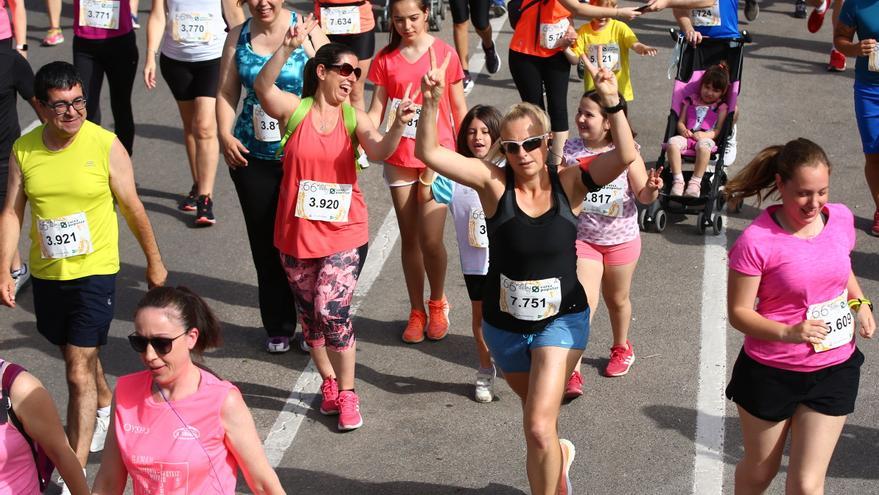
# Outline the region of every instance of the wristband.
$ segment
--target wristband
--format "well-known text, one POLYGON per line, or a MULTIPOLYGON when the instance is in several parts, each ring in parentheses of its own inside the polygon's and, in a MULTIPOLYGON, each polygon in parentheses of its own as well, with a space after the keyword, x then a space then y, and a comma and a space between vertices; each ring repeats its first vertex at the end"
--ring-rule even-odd
POLYGON ((26 51, 28 50, 28 46, 25 42, 24 44, 17 44, 15 48, 19 51, 26 51))
POLYGON ((873 304, 869 299, 865 298, 857 298, 848 300, 848 305, 852 310, 858 311, 863 304, 865 304, 869 307, 871 312, 873 311, 873 304))
POLYGON ((625 107, 625 102, 623 98, 621 97, 619 101, 615 106, 609 107, 602 107, 605 113, 610 114, 617 113, 624 109, 625 107))
POLYGON ((424 186, 430 187, 435 182, 437 175, 436 177, 436 173, 433 178, 434 179, 429 182, 425 182, 422 177, 422 174, 419 174, 418 178, 418 182, 424 186))

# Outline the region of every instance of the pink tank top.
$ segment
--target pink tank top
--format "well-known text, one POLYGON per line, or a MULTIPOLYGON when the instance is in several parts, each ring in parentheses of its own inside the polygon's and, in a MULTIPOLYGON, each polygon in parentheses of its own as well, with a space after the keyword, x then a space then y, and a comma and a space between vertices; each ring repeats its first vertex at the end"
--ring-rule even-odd
MULTIPOLYGON (((29 445, 21 433, 8 420, 0 426, 0 493, 5 494, 39 495, 40 491, 35 462, 29 445)), ((5 396, 2 401, 2 407, 6 408, 6 401, 5 396)))
POLYGON ((115 430, 121 456, 133 483, 133 495, 161 494, 226 494, 235 492, 238 465, 233 455, 225 445, 225 433, 221 420, 221 408, 229 392, 237 387, 201 369, 201 381, 196 393, 186 398, 168 403, 155 401, 152 396, 152 378, 148 370, 121 377, 116 386, 115 430))
POLYGON ((130 4, 127 0, 113 0, 109 2, 94 2, 90 0, 74 0, 74 33, 77 37, 94 40, 100 40, 118 37, 131 32, 133 28, 130 4))
POLYGON ((12 28, 10 18, 10 12, 7 5, 5 0, 0 0, 0 40, 4 40, 13 36, 12 28))

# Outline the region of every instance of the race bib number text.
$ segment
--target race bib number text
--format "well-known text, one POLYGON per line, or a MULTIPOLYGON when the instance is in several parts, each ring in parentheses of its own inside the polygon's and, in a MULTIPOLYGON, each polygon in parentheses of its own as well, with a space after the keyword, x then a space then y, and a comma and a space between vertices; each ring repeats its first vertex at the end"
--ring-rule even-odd
POLYGON ((557 315, 561 304, 561 294, 560 279, 554 278, 530 281, 514 281, 500 273, 500 310, 520 320, 529 321, 539 321, 557 315))
POLYGON ((188 13, 178 12, 175 16, 173 24, 173 33, 172 38, 178 42, 202 43, 211 41, 213 35, 211 31, 211 26, 213 22, 213 14, 188 13))
POLYGON ((719 0, 714 3, 712 7, 707 8, 691 9, 691 19, 693 27, 708 27, 719 26, 721 25, 719 0))
POLYGON ((299 184, 299 190, 295 213, 296 217, 317 221, 340 222, 347 222, 353 190, 353 186, 349 184, 337 184, 306 180, 302 180, 299 184))
POLYGON ((61 259, 90 253, 94 251, 87 219, 84 212, 78 213, 55 219, 38 219, 38 231, 40 236, 41 258, 46 259, 61 259))
POLYGON ((342 6, 340 7, 320 7, 321 23, 326 34, 359 34, 361 30, 359 6, 342 6))
POLYGON ((620 46, 614 42, 606 45, 590 45, 588 49, 590 62, 598 66, 598 48, 601 47, 601 65, 602 67, 615 72, 620 70, 620 46))
POLYGON ((540 45, 545 48, 549 49, 553 49, 557 48, 564 37, 570 24, 567 18, 565 18, 553 24, 540 24, 540 45))
MULTIPOLYGON (((403 136, 404 138, 415 139, 417 130, 418 121, 419 121, 422 109, 421 105, 416 105, 416 110, 414 118, 408 123, 404 129, 403 136)), ((393 98, 390 104, 387 121, 385 128, 385 132, 388 132, 396 119, 398 109, 401 103, 401 99, 393 98)))
POLYGON ((473 207, 470 211, 468 225, 468 238, 470 246, 477 248, 488 248, 489 242, 484 212, 481 208, 473 207))
POLYGON ((854 325, 853 316, 847 304, 848 289, 832 300, 817 304, 810 305, 806 314, 806 319, 824 321, 828 329, 828 333, 822 342, 813 345, 815 352, 822 352, 842 346, 851 342, 854 335, 854 325))
MULTIPOLYGON (((590 213, 611 217, 621 217, 623 214, 625 183, 618 179, 608 184, 597 191, 587 193, 583 205, 583 211, 590 213)), ((625 176, 621 180, 629 180, 625 176)))
POLYGON ((266 114, 259 104, 255 104, 253 108, 253 126, 255 138, 259 141, 266 142, 277 142, 281 140, 280 125, 278 121, 266 114))
POLYGON ((117 0, 83 0, 80 4, 79 21, 81 25, 95 28, 116 30, 119 26, 120 8, 120 2, 117 0))

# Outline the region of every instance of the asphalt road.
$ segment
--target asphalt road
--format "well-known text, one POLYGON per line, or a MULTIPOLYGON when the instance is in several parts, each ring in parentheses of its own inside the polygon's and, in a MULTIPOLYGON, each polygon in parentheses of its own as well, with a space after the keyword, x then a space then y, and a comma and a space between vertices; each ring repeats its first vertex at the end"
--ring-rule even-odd
MULTIPOLYGON (((340 435, 334 421, 291 401, 286 410, 302 420, 290 447, 279 451, 277 471, 288 492, 324 494, 527 494, 525 453, 518 399, 500 379, 497 400, 487 406, 471 400, 476 357, 470 333, 469 304, 460 271, 451 221, 445 230, 449 257, 447 291, 452 306, 450 335, 443 341, 408 346, 399 339, 408 311, 397 243, 374 239, 369 253, 378 277, 361 298, 355 324, 358 338, 357 381, 365 423, 360 430, 340 435), (388 263, 377 263, 385 249, 388 263)), ((732 493, 732 473, 743 449, 735 409, 726 403, 724 417, 703 412, 702 424, 710 426, 697 442, 700 379, 706 384, 705 369, 721 374, 721 384, 702 392, 717 401, 741 343, 741 334, 724 324, 725 285, 714 272, 725 273, 725 251, 759 210, 748 203, 740 214, 728 216, 724 236, 705 238, 696 231, 694 217, 672 219, 664 234, 643 233, 643 255, 634 279, 632 340, 638 359, 628 376, 613 379, 601 377, 611 342, 606 310, 598 310, 584 358, 585 396, 563 407, 559 423, 562 436, 572 439, 578 450, 571 477, 578 493, 693 494, 696 452, 723 439, 722 448, 702 458, 719 468, 698 493, 732 493), (700 343, 706 331, 719 342, 700 354, 700 343), (717 247, 706 255, 706 242, 717 247)), ((175 205, 190 184, 177 109, 164 81, 150 93, 138 78, 133 96, 137 129, 134 161, 140 194, 154 226, 172 284, 185 284, 204 296, 223 320, 225 346, 206 355, 207 365, 239 386, 265 439, 285 405, 309 360, 302 352, 267 355, 258 311, 255 280, 241 214, 227 170, 221 163, 215 196, 216 227, 192 229, 192 214, 178 212, 175 205)), ((831 200, 847 204, 856 213, 857 245, 851 258, 866 295, 879 296, 879 240, 864 234, 874 213, 863 179, 863 160, 852 108, 853 70, 840 74, 825 73, 831 38, 829 23, 815 36, 806 31, 804 21, 791 18, 791 2, 763 2, 759 20, 741 25, 753 33, 754 42, 747 47, 740 104, 737 168, 761 148, 803 135, 823 145, 833 163, 831 200)), ((857 411, 849 417, 829 471, 826 493, 877 493, 879 429, 876 343, 866 341, 860 344, 865 356, 857 411)), ((674 20, 668 11, 630 23, 641 41, 661 49, 655 59, 633 56, 632 71, 636 98, 631 105, 631 119, 647 163, 657 158, 672 88, 665 75, 672 44, 667 32, 674 20)), ((19 309, 0 311, 0 354, 29 368, 51 391, 60 412, 66 410, 67 396, 60 353, 36 333, 30 289, 18 297, 19 309)), ((116 319, 101 358, 112 386, 117 377, 141 369, 140 360, 127 344, 134 305, 145 289, 143 257, 130 233, 122 227, 116 319)), ((62 24, 68 42, 55 48, 38 47, 47 24, 43 2, 30 0, 30 60, 35 69, 51 59, 72 59, 72 5, 64 4, 62 24)), ((506 107, 518 100, 502 47, 503 68, 494 77, 480 76, 467 101, 506 107)), ((391 206, 377 165, 359 176, 368 202, 373 240, 391 206)), ((568 92, 572 110, 582 88, 573 77, 568 92)), ((34 120, 29 107, 19 103, 22 127, 34 120)), ((782 493, 786 459, 770 493, 782 493)), ((496 42, 506 48, 511 32, 505 23, 496 42)), ((88 469, 92 479, 101 458, 93 453, 88 469)), ((451 21, 447 20, 439 36, 451 42, 451 21)), ((142 66, 146 31, 137 32, 142 66)), ((105 127, 113 128, 108 102, 104 102, 105 127)), ((145 25, 149 5, 141 3, 141 23, 145 25)), ((298 397, 308 403, 314 395, 298 397)))

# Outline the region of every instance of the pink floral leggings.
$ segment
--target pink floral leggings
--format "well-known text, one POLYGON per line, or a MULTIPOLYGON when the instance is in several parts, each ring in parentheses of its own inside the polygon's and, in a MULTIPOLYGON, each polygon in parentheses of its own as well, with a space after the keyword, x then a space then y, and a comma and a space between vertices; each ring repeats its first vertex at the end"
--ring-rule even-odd
POLYGON ((367 254, 368 244, 361 247, 319 258, 300 259, 281 253, 281 261, 294 296, 296 307, 300 318, 305 341, 312 347, 327 347, 331 350, 341 352, 351 347, 355 341, 350 312, 351 303, 358 278, 367 254))

